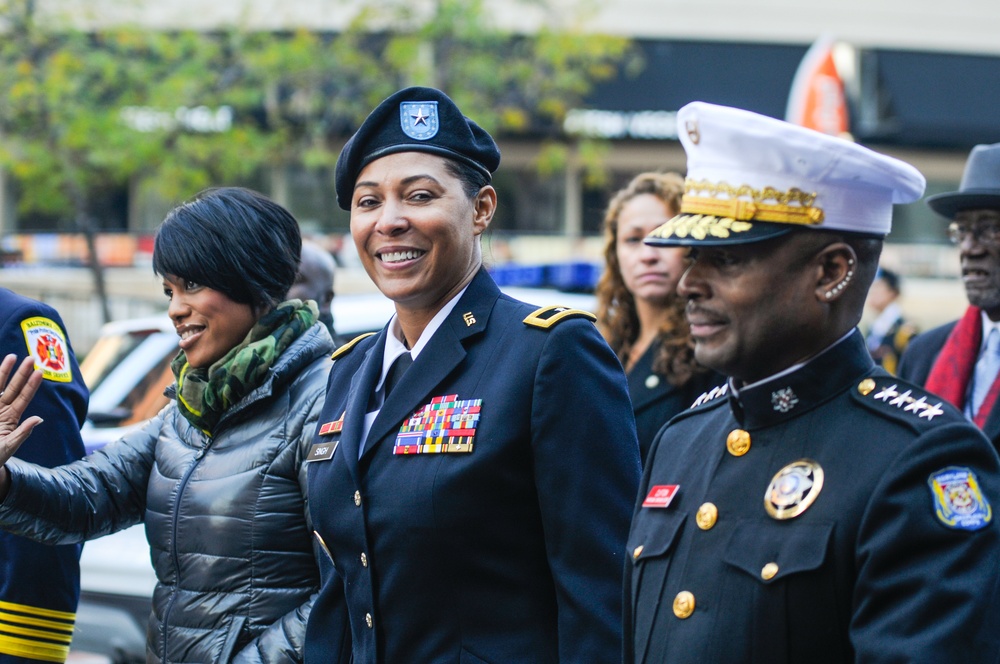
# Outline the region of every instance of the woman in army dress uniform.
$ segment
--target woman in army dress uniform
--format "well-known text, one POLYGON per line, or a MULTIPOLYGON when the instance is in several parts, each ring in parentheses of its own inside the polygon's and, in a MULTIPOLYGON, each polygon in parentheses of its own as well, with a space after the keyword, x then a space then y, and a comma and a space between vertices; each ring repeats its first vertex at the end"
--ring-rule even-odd
POLYGON ((684 300, 677 295, 677 285, 687 265, 686 249, 653 247, 642 242, 647 235, 679 212, 685 182, 677 173, 640 173, 611 199, 604 219, 605 269, 596 288, 599 327, 626 370, 641 454, 643 460, 657 432, 673 416, 691 405, 700 394, 723 382, 723 377, 702 367, 695 362, 688 324, 684 316, 684 300))
POLYGON ((346 649, 339 621, 348 616, 353 663, 616 662, 621 654, 621 571, 629 515, 639 476, 639 454, 623 371, 587 313, 554 307, 539 309, 503 295, 482 266, 480 239, 496 210, 496 193, 489 183, 501 157, 493 140, 437 89, 409 88, 392 95, 376 108, 344 148, 337 165, 337 202, 351 213, 351 231, 363 265, 379 289, 395 302, 396 314, 381 332, 338 349, 309 466, 310 504, 318 537, 333 560, 307 630, 307 661, 324 663, 346 649))

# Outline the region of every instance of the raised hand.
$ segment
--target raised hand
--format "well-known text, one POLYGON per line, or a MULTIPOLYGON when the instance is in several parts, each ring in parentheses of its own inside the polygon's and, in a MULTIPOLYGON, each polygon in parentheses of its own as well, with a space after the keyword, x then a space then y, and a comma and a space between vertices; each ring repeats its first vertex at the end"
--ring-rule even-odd
MULTIPOLYGON (((0 363, 0 465, 5 464, 27 438, 34 427, 43 421, 39 416, 31 416, 21 423, 20 419, 42 381, 42 372, 34 369, 34 361, 32 357, 26 357, 11 378, 17 359, 15 354, 9 354, 0 363)), ((0 484, 7 479, 5 469, 0 474, 0 484)))

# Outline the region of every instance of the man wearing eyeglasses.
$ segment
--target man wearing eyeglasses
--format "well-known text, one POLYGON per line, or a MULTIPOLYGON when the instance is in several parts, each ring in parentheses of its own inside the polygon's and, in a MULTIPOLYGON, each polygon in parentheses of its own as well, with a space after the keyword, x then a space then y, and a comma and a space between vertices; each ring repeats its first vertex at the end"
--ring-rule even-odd
POLYGON ((991 145, 978 145, 972 150, 958 191, 931 196, 925 201, 935 212, 951 220, 948 231, 950 240, 959 248, 962 279, 970 305, 960 319, 920 335, 911 342, 899 365, 899 375, 947 399, 980 427, 996 446, 1000 447, 1000 293, 1000 143, 991 145))

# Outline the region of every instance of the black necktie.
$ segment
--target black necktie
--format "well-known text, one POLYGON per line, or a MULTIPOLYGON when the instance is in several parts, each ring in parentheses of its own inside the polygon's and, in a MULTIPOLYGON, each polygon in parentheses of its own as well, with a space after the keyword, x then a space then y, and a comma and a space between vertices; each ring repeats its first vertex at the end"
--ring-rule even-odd
POLYGON ((408 367, 412 364, 413 360, 410 352, 404 352, 397 357, 393 362, 387 374, 384 387, 384 395, 386 399, 391 392, 399 383, 408 367))

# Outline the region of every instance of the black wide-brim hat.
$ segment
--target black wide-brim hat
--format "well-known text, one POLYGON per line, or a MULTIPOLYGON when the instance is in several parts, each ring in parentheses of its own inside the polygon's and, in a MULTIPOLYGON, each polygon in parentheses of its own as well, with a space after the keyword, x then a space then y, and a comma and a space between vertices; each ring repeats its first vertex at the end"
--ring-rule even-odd
POLYGON ((465 117, 454 102, 440 90, 426 87, 411 87, 399 91, 387 98, 374 109, 346 144, 337 161, 335 183, 338 206, 345 210, 350 210, 355 183, 360 172, 372 161, 390 154, 415 151, 424 152, 459 161, 476 169, 490 181, 500 162, 500 151, 492 137, 473 121, 465 117))
POLYGON ((926 203, 933 211, 952 220, 957 213, 966 210, 985 209, 1000 210, 1000 143, 989 145, 977 145, 970 153, 958 191, 939 194, 927 198, 926 203))

